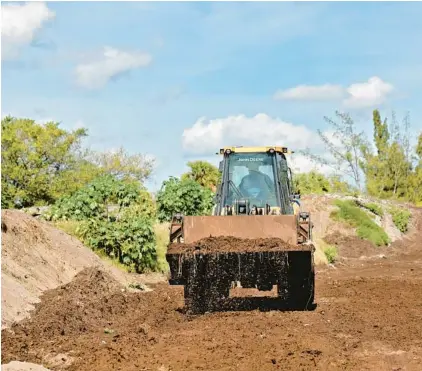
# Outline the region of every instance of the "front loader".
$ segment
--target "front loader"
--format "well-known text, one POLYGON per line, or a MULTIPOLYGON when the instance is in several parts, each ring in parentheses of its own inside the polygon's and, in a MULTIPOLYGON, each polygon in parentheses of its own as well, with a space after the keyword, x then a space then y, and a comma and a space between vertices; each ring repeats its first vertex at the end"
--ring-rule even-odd
POLYGON ((270 291, 277 285, 277 300, 286 308, 301 310, 313 309, 314 296, 314 247, 312 243, 312 225, 309 213, 300 210, 299 195, 294 195, 292 175, 286 161, 287 147, 227 147, 219 150, 223 158, 220 163, 221 181, 217 188, 212 216, 186 216, 179 214, 174 215, 170 227, 170 241, 166 257, 170 270, 169 284, 174 285, 184 285, 185 307, 192 313, 201 313, 222 309, 230 296, 230 289, 235 285, 245 288, 253 288, 263 291, 270 291))

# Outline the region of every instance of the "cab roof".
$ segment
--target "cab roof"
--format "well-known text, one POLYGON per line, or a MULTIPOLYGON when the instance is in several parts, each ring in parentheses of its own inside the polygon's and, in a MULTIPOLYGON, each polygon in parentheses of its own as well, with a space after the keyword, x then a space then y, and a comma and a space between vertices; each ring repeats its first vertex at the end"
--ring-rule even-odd
POLYGON ((277 146, 262 146, 252 147, 234 146, 230 146, 228 147, 224 147, 220 149, 219 154, 224 154, 228 150, 232 152, 233 153, 265 153, 271 151, 269 150, 273 150, 276 152, 285 154, 289 154, 294 153, 293 151, 289 151, 287 147, 277 146))

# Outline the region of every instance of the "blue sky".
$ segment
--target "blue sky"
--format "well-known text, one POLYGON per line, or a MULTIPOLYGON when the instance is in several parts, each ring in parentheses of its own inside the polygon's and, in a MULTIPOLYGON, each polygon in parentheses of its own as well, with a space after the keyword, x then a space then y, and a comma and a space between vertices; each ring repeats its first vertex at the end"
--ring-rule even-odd
MULTIPOLYGON (((90 136, 86 144, 94 149, 105 150, 123 146, 131 152, 149 153, 156 158, 157 166, 148 186, 154 191, 168 175, 178 175, 186 170, 186 162, 194 159, 219 160, 214 154, 221 145, 286 144, 296 150, 308 148, 321 151, 315 129, 328 130, 323 115, 333 116, 335 109, 350 112, 360 127, 372 135, 370 116, 375 107, 389 117, 393 108, 401 118, 408 110, 411 116, 412 130, 416 135, 422 128, 422 47, 422 3, 343 2, 216 3, 198 2, 171 3, 135 2, 96 2, 2 3, 2 115, 26 116, 42 121, 50 119, 61 121, 64 128, 88 127, 90 136)), ((299 155, 295 160, 296 170, 309 170, 309 166, 299 155)))

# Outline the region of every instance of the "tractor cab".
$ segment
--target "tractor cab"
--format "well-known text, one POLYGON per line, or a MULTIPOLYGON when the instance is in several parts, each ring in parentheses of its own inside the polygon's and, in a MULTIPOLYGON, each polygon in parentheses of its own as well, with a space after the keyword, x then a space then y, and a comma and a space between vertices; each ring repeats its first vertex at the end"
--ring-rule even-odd
POLYGON ((291 202, 293 195, 293 186, 291 176, 284 153, 287 153, 287 148, 283 147, 231 147, 220 150, 220 154, 224 156, 220 164, 220 171, 222 175, 222 180, 217 192, 216 205, 213 215, 254 214, 262 215, 275 214, 293 214, 293 208, 291 202))

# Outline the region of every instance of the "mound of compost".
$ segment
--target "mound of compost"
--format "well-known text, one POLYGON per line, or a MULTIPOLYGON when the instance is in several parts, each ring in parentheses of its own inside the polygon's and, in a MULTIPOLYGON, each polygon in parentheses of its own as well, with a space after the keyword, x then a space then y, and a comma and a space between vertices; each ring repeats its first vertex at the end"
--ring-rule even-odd
POLYGON ((264 252, 287 251, 308 251, 312 249, 312 245, 292 245, 278 238, 269 238, 245 239, 229 236, 219 236, 217 237, 208 237, 190 244, 178 243, 174 243, 169 245, 167 253, 171 254, 186 253, 221 253, 238 252, 264 252))

